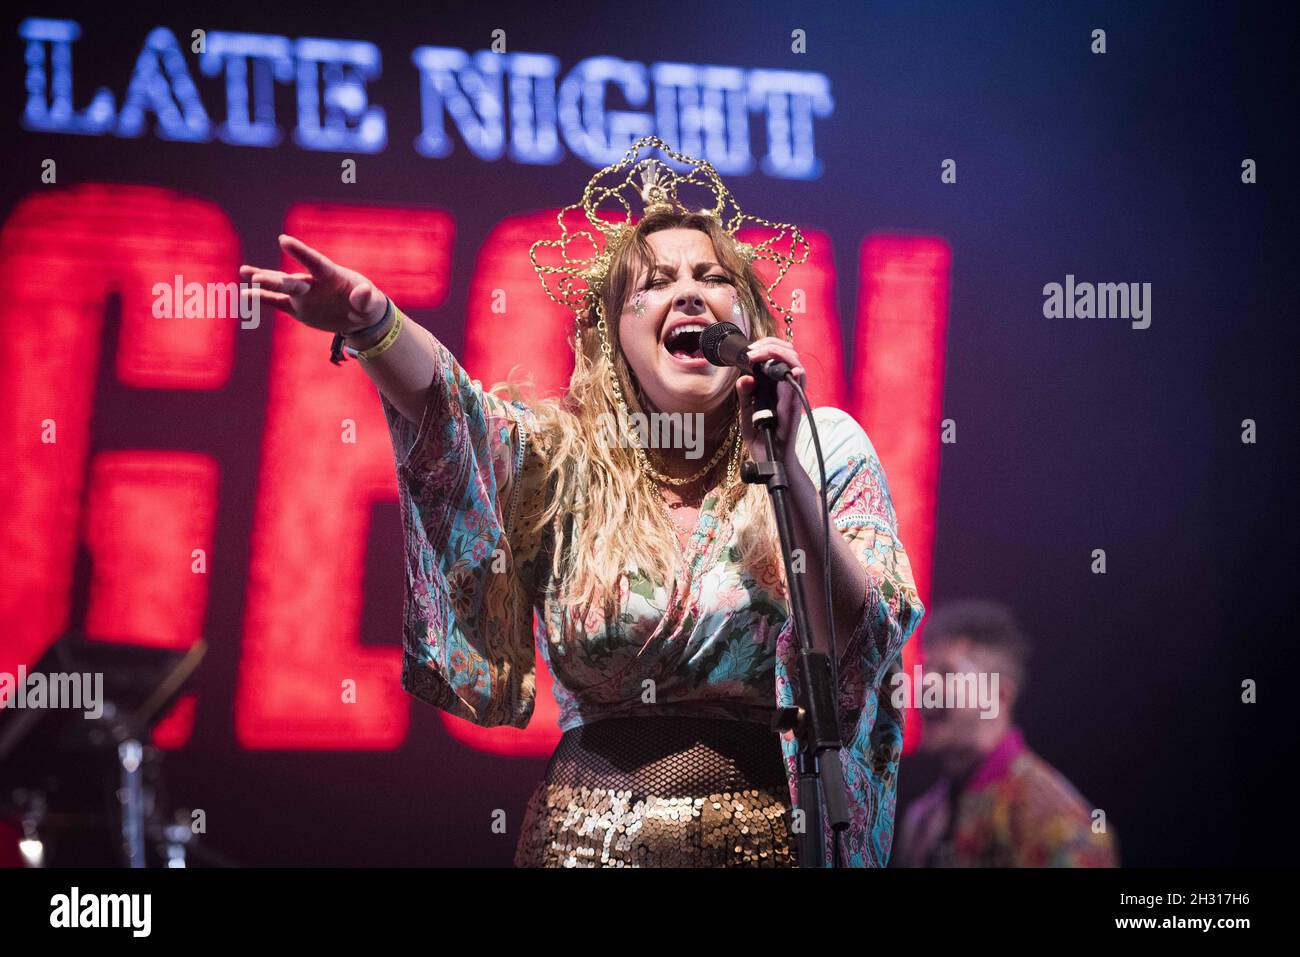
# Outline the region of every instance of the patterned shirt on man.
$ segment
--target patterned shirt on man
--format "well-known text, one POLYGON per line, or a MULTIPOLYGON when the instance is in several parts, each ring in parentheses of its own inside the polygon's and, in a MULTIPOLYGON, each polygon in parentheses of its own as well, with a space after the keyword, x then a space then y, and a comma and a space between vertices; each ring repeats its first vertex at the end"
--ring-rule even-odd
POLYGON ((1118 867, 1117 841, 1113 833, 1095 829, 1092 809, 1070 782, 1026 746, 1020 730, 1013 728, 963 783, 942 778, 907 809, 900 831, 899 865, 917 867, 1118 867))

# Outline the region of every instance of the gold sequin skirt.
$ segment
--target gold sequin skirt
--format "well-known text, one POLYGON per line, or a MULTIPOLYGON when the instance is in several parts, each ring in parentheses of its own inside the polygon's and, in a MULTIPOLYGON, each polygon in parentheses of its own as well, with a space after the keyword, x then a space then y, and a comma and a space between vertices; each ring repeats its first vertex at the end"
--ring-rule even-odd
POLYGON ((522 867, 794 867, 795 853, 789 830, 789 791, 777 736, 763 725, 740 721, 651 716, 606 719, 566 731, 526 808, 514 864, 522 867))

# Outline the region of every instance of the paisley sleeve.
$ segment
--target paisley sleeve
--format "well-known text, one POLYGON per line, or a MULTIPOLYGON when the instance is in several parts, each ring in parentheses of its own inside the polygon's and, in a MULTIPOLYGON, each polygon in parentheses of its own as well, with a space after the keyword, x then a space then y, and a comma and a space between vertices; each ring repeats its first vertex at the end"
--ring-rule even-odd
MULTIPOLYGON (((901 669, 901 649, 918 626, 924 612, 903 545, 883 468, 865 431, 851 416, 839 409, 824 407, 814 410, 826 468, 827 495, 832 521, 868 574, 869 584, 856 627, 850 636, 838 635, 838 699, 843 746, 841 755, 853 818, 845 840, 846 862, 852 866, 886 866, 892 846, 897 774, 903 740, 903 710, 893 706, 888 689, 890 676, 901 669)), ((821 486, 810 430, 805 420, 796 439, 796 454, 816 486, 821 486)), ((792 649, 783 654, 778 640, 778 685, 796 674, 792 649)), ((786 742, 787 760, 793 760, 796 744, 786 742)), ((809 594, 820 598, 820 587, 809 594)))
POLYGON ((509 402, 484 390, 435 338, 437 365, 419 425, 412 424, 380 393, 395 457, 405 549, 401 686, 416 697, 476 724, 526 726, 534 709, 536 668, 533 640, 533 601, 539 569, 537 539, 523 519, 539 506, 544 482, 535 414, 521 401, 509 402))

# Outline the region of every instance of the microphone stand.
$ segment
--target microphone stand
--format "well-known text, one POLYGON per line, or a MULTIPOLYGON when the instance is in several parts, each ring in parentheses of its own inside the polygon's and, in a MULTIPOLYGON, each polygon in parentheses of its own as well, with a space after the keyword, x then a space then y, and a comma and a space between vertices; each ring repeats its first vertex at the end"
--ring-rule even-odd
POLYGON ((822 867, 826 854, 820 802, 824 800, 825 811, 835 839, 832 867, 840 866, 838 834, 849 826, 849 815, 846 786, 838 750, 842 749, 829 657, 810 634, 801 573, 794 570, 792 560, 793 536, 788 497, 789 485, 784 464, 776 459, 773 438, 777 425, 777 382, 755 369, 755 409, 750 421, 762 431, 767 462, 745 462, 740 475, 747 484, 765 484, 772 504, 784 560, 798 661, 798 680, 794 684, 795 707, 780 709, 772 722, 774 732, 795 731, 799 746, 798 757, 797 806, 804 811, 804 828, 797 841, 800 868, 822 867))

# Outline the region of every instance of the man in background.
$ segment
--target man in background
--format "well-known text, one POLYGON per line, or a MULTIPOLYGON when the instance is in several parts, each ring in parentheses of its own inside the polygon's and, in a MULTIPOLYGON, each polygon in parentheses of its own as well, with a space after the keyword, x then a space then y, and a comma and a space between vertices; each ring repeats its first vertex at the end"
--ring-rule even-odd
POLYGON ((926 684, 947 675, 984 675, 987 687, 996 688, 996 707, 982 707, 971 700, 958 707, 925 705, 921 752, 936 756, 942 768, 941 779, 908 807, 898 836, 897 864, 916 867, 1118 867, 1117 843, 1104 816, 1079 794, 1069 781, 1029 748, 1014 721, 1013 708, 1026 681, 1030 644, 1008 609, 994 602, 971 600, 942 606, 927 622, 924 634, 926 684))

